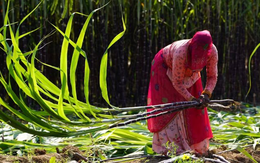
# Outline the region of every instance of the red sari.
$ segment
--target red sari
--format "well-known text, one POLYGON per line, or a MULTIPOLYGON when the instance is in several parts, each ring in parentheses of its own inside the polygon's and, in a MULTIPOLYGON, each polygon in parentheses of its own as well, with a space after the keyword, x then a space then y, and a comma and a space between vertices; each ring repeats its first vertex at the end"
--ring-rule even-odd
MULTIPOLYGON (((188 40, 183 40, 175 42, 161 50, 157 53, 152 62, 149 87, 147 101, 147 105, 153 105, 176 102, 183 101, 188 101, 194 98, 198 98, 203 92, 210 96, 216 84, 217 78, 217 50, 212 44, 210 33, 207 31, 202 31, 196 33, 192 39, 188 40), (200 76, 200 72, 206 65, 207 79, 205 89, 203 90, 202 82, 200 76)), ((158 117, 148 119, 148 129, 154 134, 153 149, 158 153, 154 147, 154 146, 162 146, 166 139, 170 141, 174 141, 177 145, 185 150, 207 140, 208 145, 208 140, 213 137, 210 125, 209 116, 208 118, 207 108, 201 109, 191 108, 182 111, 163 115, 158 117), (171 135, 166 134, 176 134, 176 139, 171 135)), ((205 142, 203 146, 207 146, 205 149, 209 149, 205 142)), ((155 109, 147 109, 148 113, 149 112, 155 109)))
MULTIPOLYGON (((167 70, 167 66, 163 58, 163 49, 157 53, 157 54, 152 62, 151 72, 148 95, 148 105, 153 105, 167 103, 182 101, 187 101, 184 97, 179 94, 172 85, 172 83, 166 74, 167 70)), ((207 109, 205 108, 202 110, 193 108, 182 111, 185 119, 186 132, 188 136, 190 145, 198 143, 206 138, 211 138, 213 137, 208 116, 207 109)), ((155 133, 161 131, 175 116, 179 112, 175 112, 170 114, 166 114, 158 117, 148 119, 148 128, 151 132, 155 133)), ((187 89, 194 97, 198 98, 203 90, 201 79, 200 79, 191 87, 187 89)), ((147 109, 148 112, 154 109, 147 109)))

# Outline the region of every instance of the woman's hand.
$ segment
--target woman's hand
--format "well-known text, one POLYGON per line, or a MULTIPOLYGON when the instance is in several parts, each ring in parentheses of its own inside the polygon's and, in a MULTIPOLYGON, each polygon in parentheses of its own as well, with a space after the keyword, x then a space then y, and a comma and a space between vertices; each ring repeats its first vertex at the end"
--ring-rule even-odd
POLYGON ((196 97, 192 98, 193 99, 190 101, 194 101, 198 103, 199 105, 195 108, 197 109, 203 109, 205 107, 202 108, 201 105, 200 98, 194 98, 196 97))
POLYGON ((199 98, 201 99, 202 103, 209 103, 210 102, 209 95, 207 94, 202 94, 199 98))
POLYGON ((199 100, 202 108, 207 107, 209 102, 210 102, 210 100, 208 94, 202 94, 201 96, 200 94, 199 100))
POLYGON ((203 94, 198 98, 193 98, 192 101, 195 101, 199 103, 199 105, 195 108, 199 109, 203 109, 208 106, 208 104, 210 101, 209 96, 207 94, 203 94))

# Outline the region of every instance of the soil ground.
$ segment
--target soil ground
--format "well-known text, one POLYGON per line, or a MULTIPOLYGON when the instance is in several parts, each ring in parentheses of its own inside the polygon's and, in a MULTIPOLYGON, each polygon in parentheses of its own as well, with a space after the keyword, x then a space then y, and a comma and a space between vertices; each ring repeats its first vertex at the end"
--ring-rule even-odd
MULTIPOLYGON (((248 157, 236 150, 226 150, 226 148, 224 146, 217 149, 211 150, 210 152, 211 156, 213 154, 220 156, 222 156, 225 160, 230 162, 231 163, 253 163, 253 161, 248 158, 248 157)), ((157 163, 161 161, 167 160, 169 159, 163 158, 152 158, 148 159, 145 158, 137 160, 129 161, 126 163, 157 163)), ((251 147, 247 147, 245 150, 258 162, 256 163, 260 163, 260 150, 255 150, 251 147)), ((211 163, 216 161, 204 161, 204 163, 211 163)), ((217 163, 217 159, 215 158, 209 158, 215 160, 216 160, 217 163)), ((226 163, 224 162, 223 162, 221 163, 226 163)))
MULTIPOLYGON (((56 157, 56 162, 61 162, 66 163, 71 161, 74 160, 73 163, 91 162, 84 156, 84 152, 81 151, 77 148, 72 146, 68 146, 59 151, 57 148, 57 153, 48 153, 43 149, 35 149, 33 155, 25 157, 24 155, 23 157, 4 155, 0 155, 0 162, 3 163, 49 163, 49 161, 52 157, 56 157)), ((254 163, 250 159, 243 154, 236 150, 232 150, 228 151, 223 145, 222 147, 210 151, 210 154, 215 154, 219 156, 223 156, 225 159, 231 163, 254 163)), ((132 160, 124 161, 124 163, 157 163, 164 160, 168 160, 170 158, 162 157, 156 157, 152 158, 142 158, 132 160)), ((246 150, 249 154, 251 154, 258 163, 260 163, 260 150, 255 150, 251 147, 247 147, 246 150)), ((205 163, 209 163, 213 161, 211 161, 205 161, 205 163)), ((113 161, 107 161, 107 162, 112 163, 113 161)), ((119 162, 114 160, 114 162, 119 162)))

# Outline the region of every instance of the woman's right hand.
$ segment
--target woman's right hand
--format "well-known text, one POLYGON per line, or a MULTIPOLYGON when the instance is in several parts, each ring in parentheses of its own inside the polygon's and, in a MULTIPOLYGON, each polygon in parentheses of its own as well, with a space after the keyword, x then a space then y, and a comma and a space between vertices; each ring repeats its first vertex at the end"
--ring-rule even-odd
POLYGON ((192 98, 191 102, 192 101, 195 101, 199 103, 199 105, 195 108, 199 109, 203 109, 208 106, 209 101, 209 97, 206 95, 202 95, 198 98, 192 98))

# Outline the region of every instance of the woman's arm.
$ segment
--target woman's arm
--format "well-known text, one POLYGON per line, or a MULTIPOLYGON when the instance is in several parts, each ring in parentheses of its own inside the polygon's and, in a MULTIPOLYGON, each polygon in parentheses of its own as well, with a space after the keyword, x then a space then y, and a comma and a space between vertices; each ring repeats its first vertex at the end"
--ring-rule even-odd
POLYGON ((181 51, 183 52, 179 54, 176 54, 172 60, 172 83, 174 88, 188 101, 192 100, 194 98, 187 89, 184 85, 185 67, 185 51, 181 51))
POLYGON ((218 70, 217 66, 218 58, 218 52, 215 46, 213 44, 212 46, 212 50, 207 62, 206 68, 206 72, 207 76, 206 85, 204 91, 201 93, 206 94, 208 94, 210 98, 211 96, 211 95, 215 87, 217 82, 218 70))

